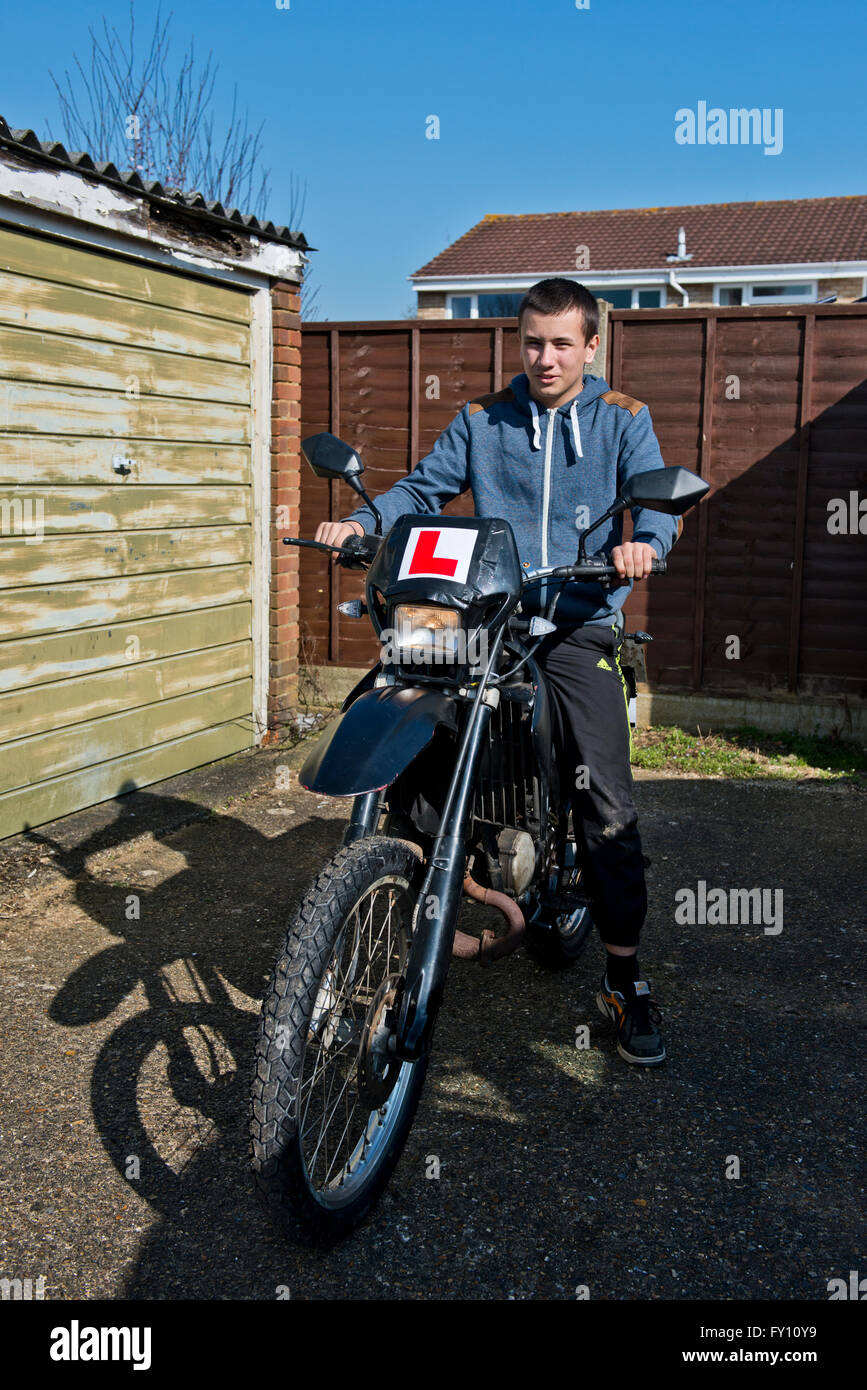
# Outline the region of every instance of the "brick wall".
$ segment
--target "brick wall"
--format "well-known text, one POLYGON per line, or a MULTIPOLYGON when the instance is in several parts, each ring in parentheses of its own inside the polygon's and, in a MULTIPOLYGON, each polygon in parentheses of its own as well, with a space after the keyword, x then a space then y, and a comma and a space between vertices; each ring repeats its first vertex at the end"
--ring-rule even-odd
POLYGON ((852 302, 861 298, 865 292, 864 286, 865 282, 864 276, 841 278, 819 278, 818 283, 818 299, 836 294, 839 303, 852 302))
MULTIPOLYGON (((696 284, 691 284, 687 287, 690 305, 712 305, 714 286, 712 282, 696 284)), ((675 307, 681 305, 681 296, 676 294, 669 285, 668 290, 668 306, 675 307)))
POLYGON ((417 317, 421 319, 444 319, 446 315, 446 293, 418 292, 418 298, 417 317))
POLYGON ((300 515, 300 434, 301 354, 300 287, 284 280, 272 286, 273 362, 271 464, 271 596, 270 605, 268 723, 270 729, 285 721, 297 699, 299 622, 299 549, 282 545, 283 535, 298 534, 300 515))

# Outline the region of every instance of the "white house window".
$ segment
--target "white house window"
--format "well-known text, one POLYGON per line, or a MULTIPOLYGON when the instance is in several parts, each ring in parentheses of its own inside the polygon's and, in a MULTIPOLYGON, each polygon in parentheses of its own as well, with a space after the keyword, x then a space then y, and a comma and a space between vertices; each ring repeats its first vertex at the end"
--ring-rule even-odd
POLYGON ((658 288, 647 288, 600 287, 590 289, 596 297, 606 300, 614 309, 622 309, 660 307, 664 304, 663 291, 658 288))
POLYGON ((594 288, 589 291, 596 297, 604 299, 614 308, 618 309, 623 308, 627 309, 632 307, 633 290, 626 288, 594 288))
POLYGON ((520 303, 524 297, 523 293, 490 293, 484 292, 467 295, 451 295, 447 296, 448 314, 449 318, 459 318, 516 317, 520 303))
POLYGON ((476 296, 478 309, 477 317, 516 317, 521 302, 524 297, 523 293, 481 293, 476 296))
POLYGON ((808 284, 790 285, 782 284, 780 285, 755 285, 751 287, 751 301, 755 303, 764 301, 783 302, 802 302, 813 298, 815 293, 812 286, 808 284))
MULTIPOLYGON (((481 292, 463 295, 457 294, 447 294, 447 316, 452 319, 498 317, 506 318, 516 317, 524 293, 502 292, 481 292)), ((666 301, 665 288, 610 287, 598 287, 589 289, 596 297, 604 299, 615 308, 648 308, 665 306, 666 301)))
POLYGON ((473 302, 473 296, 449 296, 449 317, 454 318, 465 318, 476 317, 472 312, 473 302))
POLYGON ((817 297, 817 281, 796 284, 778 283, 759 284, 735 286, 717 286, 715 290, 715 303, 724 306, 775 304, 795 304, 815 301, 817 297))

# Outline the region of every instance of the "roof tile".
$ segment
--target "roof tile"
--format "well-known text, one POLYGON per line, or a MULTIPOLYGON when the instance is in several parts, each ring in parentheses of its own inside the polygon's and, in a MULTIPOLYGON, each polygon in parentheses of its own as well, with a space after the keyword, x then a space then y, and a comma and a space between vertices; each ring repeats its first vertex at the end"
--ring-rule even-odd
POLYGON ((303 234, 268 221, 260 223, 257 217, 251 214, 240 214, 236 208, 226 212, 218 202, 208 202, 201 192, 167 188, 155 181, 144 182, 136 171, 120 173, 111 162, 95 162, 87 152, 70 152, 58 141, 40 141, 31 129, 11 129, 0 115, 0 147, 7 147, 29 159, 68 168, 108 184, 145 195, 158 203, 179 204, 205 221, 237 229, 238 225, 267 239, 277 241, 303 251, 312 250, 303 234))
POLYGON ((564 274, 575 265, 578 248, 587 247, 590 272, 711 266, 825 262, 867 259, 867 196, 853 195, 826 198, 514 215, 491 213, 417 271, 413 277, 524 274, 564 274), (667 260, 676 253, 679 227, 685 227, 688 262, 667 260))

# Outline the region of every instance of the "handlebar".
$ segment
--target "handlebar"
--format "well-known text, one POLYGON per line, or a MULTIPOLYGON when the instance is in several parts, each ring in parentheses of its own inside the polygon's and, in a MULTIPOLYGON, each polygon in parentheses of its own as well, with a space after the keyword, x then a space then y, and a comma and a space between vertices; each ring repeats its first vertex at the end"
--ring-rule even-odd
POLYGON ((337 553, 338 564, 348 568, 362 568, 373 562, 383 538, 366 534, 363 535, 353 534, 340 546, 334 546, 326 543, 290 537, 283 537, 283 544, 313 548, 337 553))
MULTIPOLYGON (((371 563, 375 557, 383 538, 366 533, 362 535, 352 535, 339 547, 320 542, 288 537, 282 539, 284 544, 315 548, 337 553, 339 565, 349 568, 363 568, 371 563)), ((588 557, 578 564, 535 570, 524 576, 524 587, 538 580, 550 578, 561 579, 603 580, 620 577, 615 567, 609 563, 610 557, 603 553, 597 556, 588 557)), ((650 574, 665 574, 667 570, 666 560, 653 558, 650 574)))
MULTIPOLYGON (((550 578, 563 579, 575 578, 586 580, 620 578, 617 568, 608 562, 610 557, 603 554, 587 558, 579 564, 535 570, 525 576, 525 586, 537 580, 550 578)), ((665 574, 667 570, 666 560, 655 557, 651 563, 650 574, 665 574)))

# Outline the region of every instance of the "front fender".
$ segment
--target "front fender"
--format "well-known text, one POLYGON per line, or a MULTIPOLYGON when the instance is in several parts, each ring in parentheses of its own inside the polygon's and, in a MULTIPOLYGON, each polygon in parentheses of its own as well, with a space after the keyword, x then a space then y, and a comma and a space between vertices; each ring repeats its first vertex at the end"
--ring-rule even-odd
POLYGON ((308 790, 330 796, 348 796, 382 789, 391 784, 431 740, 438 725, 457 729, 457 709, 455 700, 434 689, 392 686, 361 693, 318 741, 305 761, 299 775, 300 784, 308 790))

